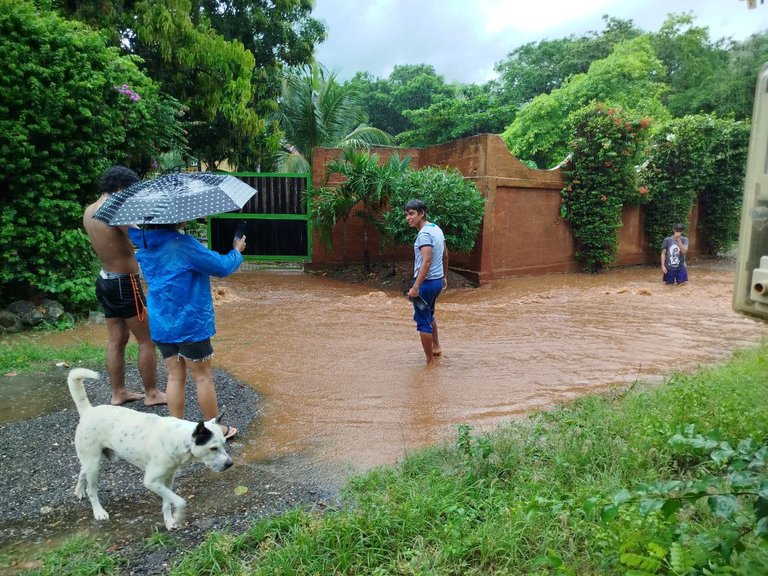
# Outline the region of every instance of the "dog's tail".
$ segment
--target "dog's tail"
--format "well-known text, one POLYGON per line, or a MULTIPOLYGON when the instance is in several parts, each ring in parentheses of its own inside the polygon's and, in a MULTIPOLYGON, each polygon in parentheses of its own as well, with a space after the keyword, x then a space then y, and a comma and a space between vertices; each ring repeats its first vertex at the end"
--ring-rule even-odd
POLYGON ((67 381, 71 395, 76 405, 79 414, 83 414, 83 411, 91 407, 91 404, 86 393, 83 381, 86 379, 97 379, 99 374, 91 370, 83 368, 76 368, 70 371, 67 381))

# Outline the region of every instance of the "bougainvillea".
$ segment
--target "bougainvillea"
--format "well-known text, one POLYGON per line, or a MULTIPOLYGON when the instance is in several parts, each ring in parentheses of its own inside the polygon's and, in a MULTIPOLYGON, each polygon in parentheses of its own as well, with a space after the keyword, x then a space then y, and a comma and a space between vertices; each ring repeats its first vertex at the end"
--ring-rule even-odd
POLYGON ((580 110, 573 115, 573 136, 569 144, 570 156, 564 170, 565 186, 562 192, 561 216, 570 223, 576 243, 576 258, 589 271, 596 272, 614 260, 618 243, 617 232, 622 224, 621 214, 623 206, 628 203, 642 203, 648 198, 648 188, 638 186, 635 166, 639 150, 645 140, 650 120, 646 118, 638 119, 629 118, 622 109, 611 107, 601 103, 595 103, 580 110))

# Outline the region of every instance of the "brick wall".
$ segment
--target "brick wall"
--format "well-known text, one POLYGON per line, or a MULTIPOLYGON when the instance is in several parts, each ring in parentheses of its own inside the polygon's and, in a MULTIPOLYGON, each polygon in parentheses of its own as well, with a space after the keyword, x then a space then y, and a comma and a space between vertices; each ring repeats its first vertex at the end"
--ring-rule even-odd
MULTIPOLYGON (((560 169, 538 170, 529 168, 512 156, 499 135, 483 134, 440 145, 419 149, 373 148, 383 162, 392 154, 411 155, 411 168, 418 169, 426 166, 453 167, 474 181, 487 200, 481 233, 472 252, 465 254, 452 254, 450 264, 452 268, 481 283, 492 279, 520 275, 575 271, 579 269, 575 256, 574 240, 568 223, 559 218, 562 177, 560 169)), ((628 206, 622 211, 623 226, 619 232, 619 248, 614 266, 658 263, 660 247, 648 247, 644 226, 644 210, 638 206, 628 206)), ((333 233, 334 252, 327 250, 314 237, 312 264, 341 264, 343 259, 343 228, 339 223, 333 233)), ((352 218, 347 229, 349 263, 361 263, 363 258, 362 228, 358 219, 352 218)), ((338 149, 317 148, 314 153, 313 185, 322 186, 325 176, 325 163, 341 155, 338 149)), ((369 242, 372 262, 392 261, 392 249, 381 250, 375 230, 369 242)), ((697 211, 695 207, 690 220, 691 256, 697 256, 699 243, 696 233, 697 211)), ((413 258, 411 246, 399 246, 395 251, 396 260, 410 262, 413 258)))

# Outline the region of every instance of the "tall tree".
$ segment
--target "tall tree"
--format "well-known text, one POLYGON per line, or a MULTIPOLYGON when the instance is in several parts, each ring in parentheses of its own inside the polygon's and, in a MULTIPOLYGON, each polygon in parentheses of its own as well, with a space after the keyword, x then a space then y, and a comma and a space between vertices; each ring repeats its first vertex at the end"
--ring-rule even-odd
POLYGON ((5 64, 0 80, 0 235, 0 302, 39 294, 55 294, 72 311, 86 309, 95 302, 92 267, 96 261, 81 226, 83 205, 95 197, 95 183, 109 164, 125 164, 142 173, 150 170, 162 152, 177 147, 184 137, 176 118, 180 104, 161 95, 158 86, 140 71, 131 57, 121 56, 116 48, 106 46, 102 36, 77 22, 68 21, 25 0, 0 0, 0 60, 5 64))
POLYGON ((561 88, 537 97, 517 114, 515 120, 502 135, 513 153, 520 159, 534 161, 539 167, 551 167, 563 160, 567 154, 567 141, 572 128, 570 115, 595 100, 624 108, 630 116, 646 116, 658 120, 666 119, 670 114, 659 101, 666 87, 660 80, 665 76, 664 67, 656 57, 647 36, 642 36, 632 40, 619 43, 609 57, 593 63, 586 74, 579 74, 570 78, 561 88))
POLYGON ((330 73, 318 63, 289 72, 286 77, 279 110, 276 116, 279 124, 285 135, 284 150, 280 160, 280 167, 290 172, 306 172, 311 170, 314 147, 364 148, 373 145, 392 145, 392 137, 381 130, 365 125, 365 112, 358 103, 355 92, 347 85, 338 83, 335 73, 330 73))
POLYGON ((396 65, 387 80, 373 79, 369 73, 358 74, 347 83, 360 94, 360 102, 367 113, 370 124, 395 136, 415 127, 405 114, 405 110, 418 110, 425 109, 437 102, 454 97, 455 86, 446 84, 442 76, 438 75, 433 66, 424 64, 417 65, 396 65))
POLYGON ((198 155, 214 166, 224 158, 232 157, 245 163, 258 163, 260 154, 266 154, 279 141, 273 128, 262 119, 276 107, 276 99, 280 91, 280 71, 283 66, 310 62, 314 44, 324 39, 323 25, 309 17, 311 0, 216 0, 159 0, 153 1, 95 0, 91 2, 76 0, 47 0, 65 13, 106 31, 111 36, 113 44, 130 53, 140 56, 151 77, 161 82, 165 90, 185 104, 191 148, 198 155))
POLYGON ((604 15, 605 28, 602 33, 590 32, 580 37, 570 36, 566 38, 527 43, 513 50, 506 59, 496 64, 496 70, 499 74, 499 80, 506 103, 515 107, 521 106, 541 94, 547 94, 563 85, 566 80, 574 75, 587 72, 592 62, 608 57, 617 43, 637 37, 642 33, 630 21, 617 19, 604 15))
POLYGON ((693 14, 670 14, 660 28, 659 32, 650 35, 651 41, 657 56, 666 67, 665 81, 670 88, 663 101, 673 116, 682 116, 686 114, 699 112, 708 107, 700 96, 701 92, 706 90, 707 81, 712 78, 713 71, 725 69, 728 57, 724 41, 710 42, 708 28, 695 25, 693 14))
POLYGON ((416 110, 407 110, 402 113, 412 124, 414 128, 398 135, 397 139, 402 145, 422 147, 450 141, 481 133, 501 133, 514 119, 515 109, 503 102, 496 81, 490 81, 483 85, 472 84, 456 86, 455 95, 437 100, 428 107, 416 110))

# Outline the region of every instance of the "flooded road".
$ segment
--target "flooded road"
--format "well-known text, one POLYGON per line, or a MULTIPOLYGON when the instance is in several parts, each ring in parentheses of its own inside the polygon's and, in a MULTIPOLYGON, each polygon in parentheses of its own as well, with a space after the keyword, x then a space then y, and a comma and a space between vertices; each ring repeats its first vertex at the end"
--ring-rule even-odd
POLYGON ((600 275, 553 275, 499 280, 478 289, 447 290, 437 307, 443 353, 438 366, 426 368, 409 304, 398 294, 377 292, 312 276, 269 273, 240 273, 217 284, 222 293, 217 311, 216 363, 264 395, 263 415, 248 440, 250 458, 257 460, 295 452, 305 453, 312 462, 334 468, 340 475, 396 461, 412 450, 443 440, 462 422, 486 431, 511 418, 617 384, 654 378, 727 358, 734 349, 757 344, 768 331, 766 325, 738 315, 731 310, 733 269, 723 263, 691 267, 692 283, 681 287, 663 286, 656 268, 635 268, 610 271, 600 275))
MULTIPOLYGON (((454 438, 457 424, 468 424, 483 432, 525 414, 589 393, 642 380, 658 381, 668 374, 727 359, 734 350, 759 344, 768 333, 768 325, 736 314, 731 309, 733 261, 708 261, 690 266, 691 283, 681 287, 665 287, 656 268, 642 267, 608 271, 598 275, 562 274, 498 280, 477 289, 450 289, 440 297, 437 309, 443 353, 436 366, 426 368, 410 305, 398 292, 384 292, 298 272, 261 271, 241 272, 214 283, 218 335, 215 339, 215 364, 260 394, 257 419, 233 444, 237 465, 225 475, 206 474, 205 481, 191 484, 196 529, 203 530, 207 518, 229 518, 233 511, 266 510, 303 499, 306 488, 275 488, 291 482, 309 482, 330 494, 352 474, 402 459, 409 451, 454 438), (247 500, 234 487, 252 486, 247 500)), ((88 510, 73 500, 54 508, 58 524, 52 525, 45 517, 20 520, 13 533, 0 540, 22 558, 85 528, 119 541, 146 537, 158 523, 156 498, 144 496, 114 504, 114 521, 107 525, 92 522, 88 510)), ((64 367, 45 375, 0 376, 0 425, 71 408, 71 400, 61 389, 64 367)), ((107 332, 103 326, 82 326, 72 331, 34 336, 42 343, 67 346, 81 340, 104 347, 107 332)), ((74 462, 74 454, 66 440, 66 457, 74 462)))
MULTIPOLYGON (((304 470, 340 483, 352 473, 397 461, 408 452, 449 438, 461 422, 486 431, 511 418, 617 384, 625 385, 637 380, 656 380, 672 372, 726 359, 733 350, 757 344, 768 332, 768 326, 732 312, 733 261, 714 261, 691 265, 691 283, 681 287, 663 286, 657 268, 640 267, 608 271, 599 275, 562 274, 499 280, 477 289, 450 289, 441 296, 437 308, 443 354, 436 367, 426 368, 409 305, 398 293, 386 293, 298 272, 245 271, 215 282, 217 327, 215 364, 263 394, 262 413, 251 431, 240 440, 246 445, 243 456, 248 462, 301 461, 304 470)), ((54 337, 65 340, 77 337, 103 343, 103 328, 84 328, 54 337)))

